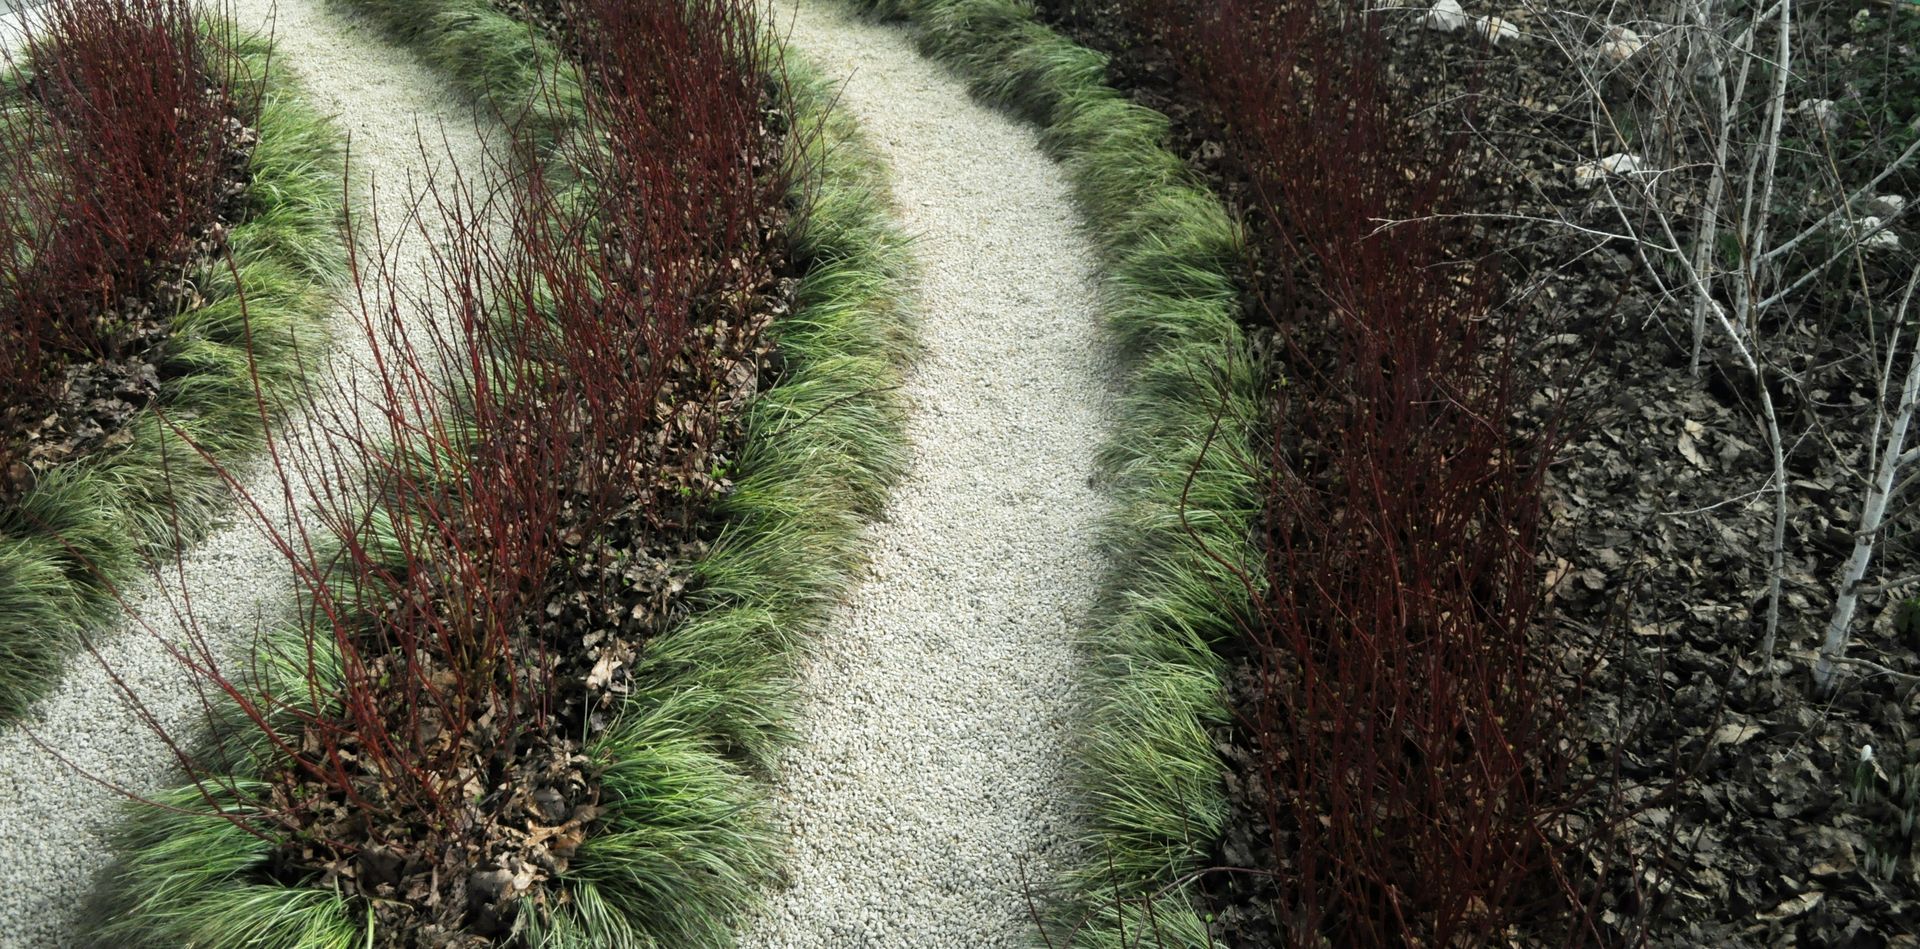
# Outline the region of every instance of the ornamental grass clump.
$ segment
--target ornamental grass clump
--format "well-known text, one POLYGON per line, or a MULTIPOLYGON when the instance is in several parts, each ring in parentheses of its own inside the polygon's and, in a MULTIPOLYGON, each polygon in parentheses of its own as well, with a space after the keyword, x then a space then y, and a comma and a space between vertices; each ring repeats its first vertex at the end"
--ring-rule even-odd
POLYGON ((1225 852, 1270 846, 1251 874, 1221 874, 1212 891, 1220 905, 1255 905, 1270 918, 1237 929, 1297 945, 1481 945, 1536 926, 1563 932, 1580 909, 1551 828, 1570 791, 1558 750, 1566 703, 1547 686, 1560 661, 1532 635, 1543 583, 1534 556, 1553 425, 1525 434, 1512 423, 1533 396, 1521 377, 1519 328, 1497 314, 1498 278, 1470 230, 1445 216, 1460 207, 1471 170, 1458 138, 1415 123, 1420 92, 1388 73, 1379 14, 1343 2, 1224 0, 1199 8, 1142 10, 1170 45, 1219 128, 1230 174, 1242 177, 1254 235, 1255 311, 1274 332, 1286 383, 1276 390, 1264 532, 1266 562, 1245 578, 1258 606, 1245 634, 1246 675, 1234 684, 1240 789, 1225 852))
MULTIPOLYGON (((204 637, 180 654, 225 695, 209 743, 180 749, 200 806, 260 841, 264 858, 232 884, 296 904, 296 890, 340 894, 360 907, 380 945, 466 946, 554 931, 608 946, 667 925, 640 918, 660 890, 696 902, 672 881, 751 872, 757 853, 728 851, 725 830, 674 827, 661 852, 610 857, 595 834, 617 833, 630 780, 605 750, 622 723, 628 671, 677 610, 687 564, 709 541, 705 509, 724 494, 744 404, 754 396, 770 357, 762 332, 784 305, 783 207, 789 167, 778 155, 784 110, 769 90, 774 57, 744 2, 562 0, 558 21, 579 27, 568 47, 585 96, 579 115, 553 150, 525 144, 492 187, 458 180, 434 194, 444 232, 423 292, 391 256, 354 254, 360 316, 380 397, 321 417, 299 451, 271 457, 288 491, 303 483, 311 512, 288 527, 262 523, 298 581, 299 616, 264 641, 250 669, 226 671, 204 637), (431 322, 409 333, 415 310, 431 322)), ((199 913, 140 913, 180 894, 141 895, 108 933, 125 936, 163 916, 181 941, 223 944, 233 905, 210 897, 199 913)), ((316 911, 341 928, 357 924, 336 901, 316 911)), ((721 787, 693 803, 724 802, 721 787)))
POLYGON ((234 51, 221 34, 202 30, 187 0, 53 0, 35 13, 40 24, 23 51, 32 68, 0 88, 0 335, 0 502, 30 486, 36 470, 88 439, 87 426, 50 423, 73 372, 104 371, 126 376, 108 390, 153 389, 152 354, 177 309, 193 304, 183 273, 223 244, 222 219, 242 190, 249 132, 236 120, 234 51))

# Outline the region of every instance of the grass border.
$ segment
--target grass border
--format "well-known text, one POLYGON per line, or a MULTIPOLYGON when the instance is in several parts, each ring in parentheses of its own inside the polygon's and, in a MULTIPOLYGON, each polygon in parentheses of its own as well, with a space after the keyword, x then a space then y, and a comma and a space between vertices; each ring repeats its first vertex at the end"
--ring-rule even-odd
MULTIPOLYGON (((233 271, 223 259, 195 276, 206 303, 174 317, 165 350, 157 412, 144 413, 130 427, 132 442, 112 451, 95 453, 52 471, 17 501, 0 510, 0 727, 16 719, 55 685, 86 630, 111 619, 119 609, 116 591, 137 579, 143 570, 201 536, 229 499, 222 477, 180 435, 231 465, 258 451, 265 443, 253 372, 269 405, 278 406, 297 397, 306 355, 325 351, 326 314, 344 273, 341 137, 330 121, 303 101, 294 78, 271 59, 268 41, 248 36, 233 40, 242 78, 236 99, 247 102, 256 83, 260 92, 247 217, 228 232, 233 271)), ((210 25, 209 32, 224 39, 234 32, 210 25)))
MULTIPOLYGON (((732 926, 771 883, 781 847, 767 807, 768 776, 788 733, 795 659, 855 574, 863 524, 878 512, 904 465, 904 410, 896 391, 913 345, 903 306, 911 271, 908 243, 889 221, 885 174, 850 119, 830 110, 834 90, 812 71, 789 61, 788 80, 796 108, 799 177, 790 198, 798 210, 790 237, 794 258, 807 264, 792 312, 769 329, 782 357, 782 376, 749 407, 735 489, 714 510, 725 525, 711 552, 696 566, 691 616, 647 646, 616 724, 589 751, 606 764, 602 804, 609 808, 564 875, 572 902, 532 922, 526 936, 536 946, 730 946, 732 926)), ((368 943, 372 917, 350 899, 312 887, 240 882, 270 856, 270 846, 209 814, 190 786, 159 797, 180 810, 135 806, 121 829, 119 857, 99 900, 108 917, 92 934, 117 946, 344 948, 368 943)), ((555 62, 540 42, 500 61, 458 55, 480 38, 525 30, 482 0, 349 0, 427 46, 427 57, 453 70, 460 85, 502 104, 540 102, 538 71, 555 62)), ((571 125, 565 106, 530 116, 526 133, 550 142, 571 125)))
POLYGON ((977 96, 1037 124, 1045 150, 1065 167, 1103 258, 1102 290, 1109 328, 1132 364, 1119 422, 1101 455, 1117 505, 1103 536, 1112 563, 1093 627, 1084 639, 1089 694, 1080 711, 1074 776, 1081 824, 1080 852, 1049 904, 1050 938, 1079 947, 1210 947, 1204 910, 1190 894, 1226 819, 1225 770, 1207 730, 1228 722, 1219 652, 1251 614, 1252 592, 1226 563, 1257 566, 1262 559, 1253 539, 1261 503, 1263 424, 1269 404, 1263 374, 1239 325, 1242 292, 1233 275, 1244 254, 1244 236, 1219 199, 1168 148, 1168 118, 1132 102, 1106 84, 1106 57, 1074 43, 1041 23, 1025 0, 843 0, 871 14, 907 20, 922 51, 956 69, 977 96))
POLYGON ((465 96, 495 113, 502 123, 516 129, 519 143, 533 145, 544 154, 584 113, 585 104, 577 70, 552 43, 540 35, 537 26, 511 17, 485 0, 330 0, 342 9, 367 18, 392 40, 407 47, 448 77, 465 96))

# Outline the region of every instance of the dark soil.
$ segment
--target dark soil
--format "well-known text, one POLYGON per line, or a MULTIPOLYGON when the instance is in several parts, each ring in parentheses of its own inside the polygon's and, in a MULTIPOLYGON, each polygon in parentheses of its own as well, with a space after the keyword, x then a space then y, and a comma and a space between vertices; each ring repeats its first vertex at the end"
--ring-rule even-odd
MULTIPOLYGON (((1657 297, 1629 246, 1579 234, 1567 225, 1616 230, 1615 212, 1572 182, 1572 167, 1597 155, 1576 68, 1543 43, 1495 49, 1420 27, 1418 11, 1392 21, 1393 69, 1439 94, 1425 120, 1467 130, 1486 153, 1475 173, 1472 210, 1543 219, 1501 219, 1493 229, 1508 288, 1504 308, 1532 330, 1537 419, 1552 415, 1563 398, 1574 421, 1547 489, 1548 524, 1540 562, 1551 589, 1538 637, 1567 663, 1553 673, 1579 716, 1564 753, 1584 796, 1554 831, 1568 844, 1567 869, 1585 885, 1594 925, 1583 937, 1549 928, 1514 940, 1529 944, 1914 946, 1920 926, 1920 881, 1913 851, 1916 794, 1895 787, 1903 763, 1920 762, 1913 686, 1883 675, 1851 675, 1833 698, 1810 698, 1806 674, 1861 501, 1857 479, 1874 395, 1866 326, 1848 293, 1821 294, 1767 332, 1779 365, 1770 383, 1789 442, 1792 489, 1780 656, 1770 664, 1756 654, 1766 611, 1771 463, 1748 375, 1730 353, 1708 350, 1701 375, 1690 372, 1689 313, 1657 297)), ((1127 19, 1121 0, 1040 0, 1043 17, 1082 43, 1110 54, 1109 80, 1140 102, 1174 118, 1173 148, 1214 182, 1239 217, 1258 230, 1258 215, 1247 213, 1246 176, 1223 157, 1222 138, 1164 49, 1127 19)), ((1255 871, 1209 875, 1219 942, 1248 949, 1289 943, 1268 798, 1247 736, 1232 728, 1217 736, 1234 810, 1216 864, 1255 871)), ((1880 596, 1850 655, 1920 675, 1920 615, 1880 596)), ((1875 573, 1890 578, 1916 573, 1909 543, 1883 544, 1875 573)), ((1234 707, 1248 707, 1246 668, 1229 677, 1234 707)), ((1897 263, 1869 276, 1876 290, 1905 276, 1897 263)), ((1839 24, 1854 10, 1830 4, 1811 13, 1839 24)), ((1282 301, 1252 301, 1248 313, 1281 312, 1282 301)))
POLYGON ((60 378, 51 382, 41 397, 0 407, 0 505, 28 490, 50 470, 85 455, 126 445, 132 438, 128 425, 153 404, 163 384, 184 371, 168 359, 167 340, 174 317, 204 304, 195 276, 211 272, 227 249, 227 230, 244 220, 251 177, 250 159, 258 134, 235 116, 227 120, 217 213, 211 220, 178 222, 187 237, 187 256, 181 261, 162 261, 145 277, 140 293, 120 298, 93 315, 100 343, 95 352, 72 355, 54 367, 60 378))

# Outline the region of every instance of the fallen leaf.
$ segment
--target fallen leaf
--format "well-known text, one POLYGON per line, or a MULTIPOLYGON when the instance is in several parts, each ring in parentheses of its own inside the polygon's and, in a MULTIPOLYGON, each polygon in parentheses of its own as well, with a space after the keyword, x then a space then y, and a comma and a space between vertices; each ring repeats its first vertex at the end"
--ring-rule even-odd
POLYGON ((1810 891, 1783 901, 1772 910, 1762 914, 1762 918, 1773 920, 1785 919, 1803 914, 1819 904, 1824 898, 1824 893, 1820 891, 1810 891))
POLYGON ((597 662, 589 674, 587 681, 588 688, 598 688, 603 687, 609 683, 613 674, 623 663, 609 655, 603 655, 597 662))
POLYGON ((1704 457, 1699 450, 1693 436, 1688 433, 1683 433, 1680 437, 1678 444, 1679 451, 1686 460, 1701 470, 1708 470, 1708 466, 1704 457))

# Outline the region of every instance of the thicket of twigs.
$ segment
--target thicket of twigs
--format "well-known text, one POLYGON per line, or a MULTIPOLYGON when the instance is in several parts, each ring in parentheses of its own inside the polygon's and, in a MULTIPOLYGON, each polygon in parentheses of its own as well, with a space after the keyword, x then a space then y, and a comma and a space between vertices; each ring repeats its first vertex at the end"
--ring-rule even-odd
POLYGON ((1247 677, 1235 687, 1245 757, 1240 819, 1266 828, 1278 938, 1295 945, 1478 944, 1556 902, 1570 909, 1546 826, 1566 790, 1554 743, 1566 710, 1547 685, 1552 659, 1537 656, 1531 623, 1542 588, 1533 553, 1552 435, 1521 437, 1510 421, 1528 397, 1519 328, 1494 313, 1501 282, 1466 228, 1440 217, 1463 206, 1461 183, 1471 179, 1464 143, 1407 123, 1421 104, 1418 91, 1388 72, 1380 20, 1352 4, 1230 0, 1201 8, 1136 10, 1165 41, 1215 123, 1256 225, 1249 271, 1258 312, 1276 338, 1282 384, 1271 430, 1263 577, 1255 581, 1257 614, 1246 633, 1247 677))
POLYGON ((189 265, 219 247, 218 218, 231 193, 232 152, 238 131, 231 49, 197 27, 194 10, 186 0, 54 0, 37 11, 41 24, 24 50, 35 66, 20 86, 0 90, 0 500, 21 489, 32 479, 24 467, 42 417, 53 411, 70 366, 136 357, 154 346, 181 301, 178 282, 189 265))
POLYGON ((787 164, 779 160, 782 114, 767 77, 778 67, 744 2, 564 0, 585 105, 553 154, 526 147, 493 179, 445 183, 432 195, 449 240, 434 257, 426 291, 408 290, 411 273, 364 242, 353 257, 362 331, 372 348, 381 398, 315 419, 311 437, 274 446, 272 466, 312 511, 289 526, 262 524, 296 578, 302 605, 291 630, 268 641, 249 669, 227 667, 204 634, 180 653, 230 706, 205 744, 171 739, 209 808, 275 847, 274 874, 373 899, 381 938, 398 944, 465 945, 514 932, 522 905, 565 906, 573 899, 558 881, 602 814, 600 767, 582 751, 608 724, 635 656, 672 615, 682 558, 701 548, 705 509, 722 494, 744 403, 753 396, 770 353, 761 333, 779 309, 787 164))

